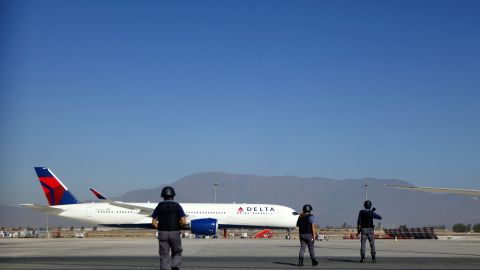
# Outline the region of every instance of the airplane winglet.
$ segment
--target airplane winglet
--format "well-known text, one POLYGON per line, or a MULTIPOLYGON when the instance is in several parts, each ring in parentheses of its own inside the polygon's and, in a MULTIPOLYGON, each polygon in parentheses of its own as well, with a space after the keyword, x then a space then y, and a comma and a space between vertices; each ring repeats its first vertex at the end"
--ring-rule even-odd
POLYGON ((93 188, 89 187, 91 188, 89 188, 90 190, 98 199, 103 200, 107 200, 107 198, 105 197, 99 192, 93 188))
POLYGON ((132 210, 138 210, 140 214, 151 215, 154 209, 147 207, 143 207, 139 205, 129 204, 131 203, 126 203, 118 201, 114 201, 109 199, 104 196, 99 192, 93 188, 90 187, 89 189, 98 199, 103 200, 112 205, 132 210))

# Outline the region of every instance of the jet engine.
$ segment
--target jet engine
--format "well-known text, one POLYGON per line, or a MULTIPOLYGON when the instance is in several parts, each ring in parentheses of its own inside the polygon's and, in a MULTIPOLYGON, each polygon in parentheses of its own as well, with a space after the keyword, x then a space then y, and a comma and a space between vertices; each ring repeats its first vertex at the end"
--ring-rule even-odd
POLYGON ((191 225, 190 223, 191 231, 192 233, 196 235, 216 235, 218 227, 217 219, 209 218, 202 218, 204 219, 199 219, 191 220, 191 225))

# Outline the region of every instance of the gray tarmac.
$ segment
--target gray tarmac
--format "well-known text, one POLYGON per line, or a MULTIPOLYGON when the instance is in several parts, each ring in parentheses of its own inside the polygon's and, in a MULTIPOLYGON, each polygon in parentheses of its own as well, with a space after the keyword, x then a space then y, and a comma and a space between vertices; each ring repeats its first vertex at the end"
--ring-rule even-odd
MULTIPOLYGON (((0 239, 0 269, 147 269, 159 269, 158 246, 156 239, 122 238, 120 239, 0 239)), ((359 255, 359 241, 355 240, 316 241, 316 252, 320 265, 312 267, 307 253, 305 257, 305 268, 332 269, 480 269, 480 240, 402 240, 397 243, 392 240, 377 240, 377 264, 367 263, 358 263, 359 255)), ((183 251, 182 269, 289 269, 298 268, 296 264, 298 256, 298 240, 248 239, 183 239, 183 251)))

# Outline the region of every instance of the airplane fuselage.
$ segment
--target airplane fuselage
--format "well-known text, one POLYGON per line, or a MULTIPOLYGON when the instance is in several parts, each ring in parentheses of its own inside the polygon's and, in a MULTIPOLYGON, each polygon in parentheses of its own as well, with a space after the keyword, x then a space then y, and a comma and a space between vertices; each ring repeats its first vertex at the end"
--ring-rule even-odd
MULTIPOLYGON (((295 228, 298 215, 293 209, 284 206, 268 204, 227 204, 195 203, 180 203, 188 219, 212 218, 217 219, 219 228, 237 227, 274 228, 295 228)), ((64 211, 58 215, 67 218, 72 219, 91 224, 118 227, 150 227, 151 221, 151 217, 140 214, 141 210, 128 209, 105 203, 83 203, 79 204, 51 206, 64 211)), ((153 212, 158 203, 129 203, 144 208, 151 208, 153 212)))

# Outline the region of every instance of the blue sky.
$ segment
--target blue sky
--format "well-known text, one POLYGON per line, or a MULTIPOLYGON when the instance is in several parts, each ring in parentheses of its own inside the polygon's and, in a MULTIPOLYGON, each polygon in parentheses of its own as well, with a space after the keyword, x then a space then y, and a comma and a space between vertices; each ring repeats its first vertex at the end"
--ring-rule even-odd
POLYGON ((480 22, 479 1, 63 1, 1 1, 0 67, 1 71, 1 189, 0 204, 15 204, 23 202, 46 203, 33 170, 33 166, 49 166, 82 201, 91 198, 87 187, 93 186, 110 195, 118 195, 133 189, 156 187, 193 173, 215 171, 269 175, 321 176, 341 179, 370 177, 403 179, 419 185, 480 189, 480 22))

